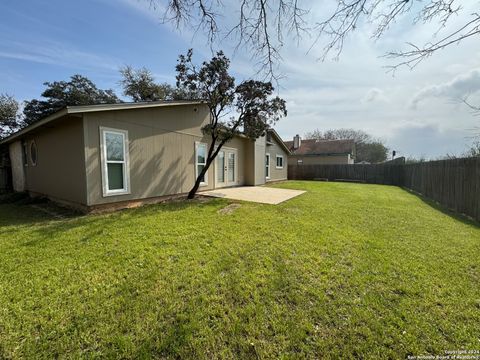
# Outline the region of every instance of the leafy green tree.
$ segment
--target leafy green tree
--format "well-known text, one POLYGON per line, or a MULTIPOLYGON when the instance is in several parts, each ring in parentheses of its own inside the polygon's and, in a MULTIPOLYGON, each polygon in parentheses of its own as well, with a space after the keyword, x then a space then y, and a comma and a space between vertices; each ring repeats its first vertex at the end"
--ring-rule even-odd
POLYGON ((135 102, 143 102, 163 100, 173 100, 175 97, 175 90, 170 84, 166 83, 160 84, 156 83, 152 73, 146 68, 135 69, 130 66, 126 66, 119 69, 122 76, 120 83, 123 89, 123 94, 131 98, 135 102))
POLYGON ((379 163, 387 160, 389 150, 380 139, 375 139, 367 133, 361 130, 341 128, 342 129, 332 129, 324 132, 318 129, 305 134, 305 138, 309 139, 330 140, 354 140, 356 147, 356 162, 366 161, 372 163, 379 163))
POLYGON ((367 161, 371 163, 380 163, 386 161, 388 157, 388 149, 381 141, 377 140, 372 140, 374 141, 364 143, 360 143, 356 146, 357 156, 358 161, 367 161))
POLYGON ((28 125, 40 120, 67 106, 82 105, 89 105, 113 103, 121 102, 112 89, 104 90, 98 89, 96 85, 89 79, 81 75, 72 75, 69 81, 56 81, 52 83, 46 81, 44 84, 46 88, 41 95, 45 99, 34 99, 30 101, 26 101, 23 113, 24 115, 24 122, 28 125))
POLYGON ((197 92, 185 89, 181 89, 166 83, 156 83, 152 73, 146 68, 135 69, 130 66, 126 66, 120 69, 122 77, 119 84, 122 86, 124 95, 130 97, 135 102, 142 102, 166 100, 191 100, 198 99, 201 97, 197 92))
POLYGON ((220 51, 209 61, 204 62, 199 68, 192 63, 192 52, 191 48, 186 55, 180 55, 176 66, 177 76, 177 88, 185 93, 193 93, 203 100, 209 109, 210 117, 209 123, 202 128, 203 133, 210 137, 210 143, 207 151, 206 164, 198 175, 194 185, 188 195, 189 200, 194 198, 202 180, 210 166, 225 143, 232 139, 236 135, 242 133, 251 139, 255 139, 264 135, 269 127, 287 114, 285 101, 278 97, 271 97, 274 89, 271 83, 252 80, 248 80, 236 85, 234 77, 229 74, 230 60, 220 51), (235 112, 236 114, 228 117, 235 112))
POLYGON ((19 103, 15 100, 13 96, 6 94, 0 94, 0 139, 10 135, 21 127, 21 122, 19 116, 19 103))

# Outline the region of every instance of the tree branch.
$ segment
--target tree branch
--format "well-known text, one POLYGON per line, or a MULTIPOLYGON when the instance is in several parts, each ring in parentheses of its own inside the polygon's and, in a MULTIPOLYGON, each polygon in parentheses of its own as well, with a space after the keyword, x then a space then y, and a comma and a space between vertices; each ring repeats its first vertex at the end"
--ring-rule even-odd
MULTIPOLYGON (((256 65, 257 75, 261 73, 268 79, 279 80, 282 76, 279 72, 278 64, 282 59, 281 52, 287 37, 292 35, 298 42, 305 35, 314 37, 309 51, 318 45, 320 40, 326 40, 318 60, 325 60, 332 52, 335 59, 342 53, 347 37, 361 25, 369 23, 372 27, 371 36, 373 40, 379 40, 396 21, 407 15, 412 16, 414 24, 438 23, 438 30, 431 33, 434 40, 441 30, 446 32, 442 39, 429 42, 422 46, 417 44, 409 44, 410 48, 405 51, 391 51, 385 54, 386 58, 399 60, 397 64, 389 67, 391 71, 404 66, 411 68, 438 51, 469 38, 480 35, 480 16, 476 13, 467 15, 459 0, 334 0, 336 4, 335 10, 323 20, 308 18, 310 10, 301 6, 301 0, 241 0, 237 3, 229 3, 229 19, 221 21, 222 15, 225 11, 223 2, 219 0, 164 0, 167 4, 164 11, 164 20, 174 22, 177 27, 184 25, 193 29, 197 32, 203 30, 210 45, 229 39, 235 40, 235 52, 241 50, 250 53, 256 65), (465 24, 457 29, 448 29, 449 21, 454 16, 465 16, 465 24)), ((149 2, 154 7, 163 0, 143 0, 149 2)))

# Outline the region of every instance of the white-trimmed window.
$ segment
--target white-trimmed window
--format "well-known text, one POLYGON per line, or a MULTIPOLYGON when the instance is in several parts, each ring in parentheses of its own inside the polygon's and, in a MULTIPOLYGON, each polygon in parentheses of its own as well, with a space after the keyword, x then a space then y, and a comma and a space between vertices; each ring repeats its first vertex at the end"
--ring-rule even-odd
POLYGON ((284 162, 284 158, 283 155, 276 155, 276 169, 283 169, 284 165, 283 166, 284 162))
MULTIPOLYGON (((199 175, 206 165, 207 149, 207 143, 195 142, 195 180, 197 179, 199 175)), ((203 186, 208 185, 208 170, 204 175, 201 181, 200 185, 203 186)))
POLYGON ((103 196, 109 196, 126 194, 130 194, 129 164, 128 139, 128 131, 108 128, 100 127, 101 156, 102 168, 102 174, 103 196))
POLYGON ((266 179, 269 179, 270 177, 270 154, 268 153, 266 153, 265 164, 265 173, 266 179))

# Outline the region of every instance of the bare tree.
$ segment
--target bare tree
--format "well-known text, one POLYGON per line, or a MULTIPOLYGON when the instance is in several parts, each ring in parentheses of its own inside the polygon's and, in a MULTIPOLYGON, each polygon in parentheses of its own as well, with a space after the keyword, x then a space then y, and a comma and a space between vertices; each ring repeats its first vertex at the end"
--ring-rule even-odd
POLYGON ((480 157, 480 140, 477 140, 473 142, 466 152, 464 152, 463 156, 466 157, 480 157))
POLYGON ((392 71, 402 66, 412 68, 438 51, 466 39, 480 35, 480 12, 469 13, 459 0, 332 0, 337 7, 323 19, 316 19, 309 15, 310 10, 306 0, 240 0, 236 2, 228 0, 143 0, 148 2, 154 7, 163 8, 164 20, 172 22, 178 27, 185 25, 205 33, 210 44, 228 37, 235 37, 238 48, 246 48, 260 67, 270 77, 276 77, 276 67, 281 57, 281 50, 286 37, 293 36, 300 40, 303 34, 312 39, 312 47, 317 46, 319 39, 326 39, 327 43, 323 48, 321 60, 331 55, 335 58, 341 54, 347 37, 362 24, 371 23, 373 30, 371 34, 373 39, 380 39, 396 21, 405 16, 412 16, 414 24, 437 24, 437 30, 432 35, 432 40, 424 44, 409 43, 406 50, 391 50, 385 56, 396 60, 395 65, 391 66, 392 71), (455 28, 451 20, 454 17, 462 17, 463 24, 455 28), (232 21, 223 21, 222 14, 227 13, 232 21), (441 29, 443 36, 437 38, 441 29))
MULTIPOLYGON (((470 101, 469 103, 468 97, 465 98, 461 101, 470 108, 474 115, 480 116, 480 106, 476 105, 473 105, 470 101)), ((473 138, 477 140, 477 147, 480 140, 480 126, 479 126, 472 128, 473 134, 474 132, 473 138)))
POLYGON ((465 98, 461 101, 465 104, 476 114, 480 114, 480 106, 476 106, 469 102, 468 98, 465 98))

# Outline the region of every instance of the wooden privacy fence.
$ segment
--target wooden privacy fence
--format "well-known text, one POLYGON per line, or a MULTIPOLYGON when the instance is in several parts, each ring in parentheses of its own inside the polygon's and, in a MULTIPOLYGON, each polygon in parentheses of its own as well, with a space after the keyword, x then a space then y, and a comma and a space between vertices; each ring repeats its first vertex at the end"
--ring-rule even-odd
POLYGON ((377 184, 384 184, 401 186, 403 183, 403 165, 373 164, 358 164, 350 165, 347 164, 343 165, 288 165, 288 178, 291 180, 304 180, 353 181, 377 184))
POLYGON ((480 221, 480 158, 466 158, 464 159, 458 159, 435 161, 413 164, 404 165, 404 181, 403 186, 421 194, 439 203, 448 208, 460 213, 465 214, 479 221, 480 221))
POLYGON ((292 180, 318 180, 341 181, 354 181, 377 184, 385 184, 406 187, 431 199, 452 210, 469 216, 480 221, 480 158, 468 158, 464 159, 443 160, 411 164, 397 164, 393 163, 365 165, 360 164, 350 165, 288 165, 288 178, 292 180))

